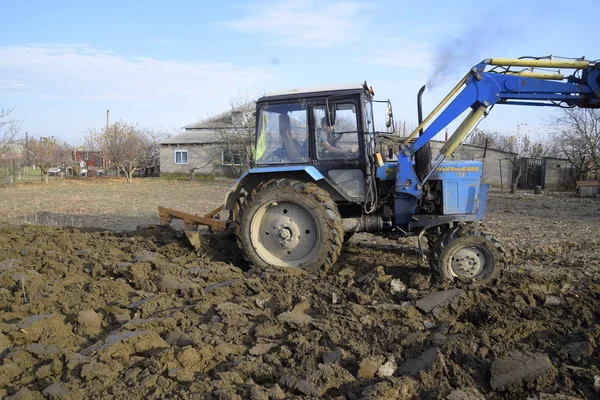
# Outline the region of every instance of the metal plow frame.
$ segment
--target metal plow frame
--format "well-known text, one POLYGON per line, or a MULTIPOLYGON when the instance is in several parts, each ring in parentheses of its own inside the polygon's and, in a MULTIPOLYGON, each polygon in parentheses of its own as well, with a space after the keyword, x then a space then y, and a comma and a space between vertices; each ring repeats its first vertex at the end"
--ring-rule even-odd
POLYGON ((199 225, 208 226, 210 230, 227 230, 231 227, 232 219, 224 220, 218 219, 218 213, 222 211, 223 205, 203 216, 183 212, 159 206, 158 209, 161 225, 169 224, 175 219, 184 221, 185 228, 184 232, 191 246, 197 251, 199 251, 202 245, 200 235, 198 229, 199 225))

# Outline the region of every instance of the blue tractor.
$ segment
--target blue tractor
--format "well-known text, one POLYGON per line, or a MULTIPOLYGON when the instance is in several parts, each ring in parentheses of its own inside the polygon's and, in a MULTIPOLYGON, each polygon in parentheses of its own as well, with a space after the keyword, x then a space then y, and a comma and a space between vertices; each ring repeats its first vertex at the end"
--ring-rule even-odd
MULTIPOLYGON (((600 108, 600 63, 577 59, 543 58, 487 59, 472 68, 410 136, 401 138, 388 132, 376 132, 373 113, 374 93, 366 84, 287 91, 267 94, 258 100, 256 106, 256 129, 253 164, 227 191, 223 209, 230 212, 228 223, 235 227, 238 244, 247 259, 258 267, 270 266, 325 271, 336 262, 345 240, 358 231, 389 237, 418 236, 421 250, 427 241, 430 264, 442 278, 491 281, 499 276, 505 263, 504 251, 500 242, 480 227, 486 206, 487 185, 482 184, 482 163, 475 161, 446 161, 474 127, 497 104, 600 108), (436 155, 431 156, 429 140, 469 108, 468 115, 436 155), (549 68, 573 71, 570 75, 545 72, 549 68)), ((392 109, 388 100, 386 126, 393 127, 392 109)))

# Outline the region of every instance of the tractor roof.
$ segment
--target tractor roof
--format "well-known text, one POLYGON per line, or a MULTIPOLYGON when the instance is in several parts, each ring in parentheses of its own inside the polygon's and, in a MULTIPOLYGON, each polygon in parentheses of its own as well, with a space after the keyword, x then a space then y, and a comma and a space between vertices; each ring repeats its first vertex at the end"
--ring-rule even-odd
POLYGON ((346 85, 320 86, 316 87, 302 88, 279 91, 269 92, 257 100, 258 102, 274 100, 281 100, 289 98, 293 99, 305 97, 317 97, 333 95, 354 94, 367 92, 362 84, 348 84, 346 85))

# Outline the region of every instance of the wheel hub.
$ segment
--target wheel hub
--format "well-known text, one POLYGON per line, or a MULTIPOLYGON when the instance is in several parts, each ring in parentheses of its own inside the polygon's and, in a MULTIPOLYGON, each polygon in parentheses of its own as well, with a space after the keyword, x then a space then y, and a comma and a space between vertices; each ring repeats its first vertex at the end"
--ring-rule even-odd
POLYGON ((475 247, 469 247, 467 248, 463 248, 457 251, 452 258, 451 266, 454 273, 460 277, 470 278, 477 275, 479 273, 485 268, 486 261, 485 256, 481 250, 475 247))
POLYGON ((289 240, 292 236, 291 231, 290 229, 286 227, 287 228, 281 228, 278 233, 280 240, 284 242, 289 240))
POLYGON ((272 265, 281 266, 296 266, 309 259, 318 248, 320 239, 319 229, 312 213, 302 205, 289 201, 279 201, 266 204, 261 207, 254 217, 256 222, 252 231, 252 241, 258 254, 266 261, 272 265))
POLYGON ((292 219, 287 217, 278 219, 270 231, 269 235, 273 235, 278 245, 282 248, 288 249, 296 247, 300 239, 299 229, 292 219))

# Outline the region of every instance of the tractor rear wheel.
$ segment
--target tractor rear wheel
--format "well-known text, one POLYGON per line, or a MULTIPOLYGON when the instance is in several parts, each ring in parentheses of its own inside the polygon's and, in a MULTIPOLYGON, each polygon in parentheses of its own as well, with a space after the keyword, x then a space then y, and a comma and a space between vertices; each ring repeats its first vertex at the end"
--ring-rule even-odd
POLYGON ((341 223, 341 218, 336 206, 327 192, 314 184, 295 180, 281 179, 266 182, 247 196, 244 205, 240 210, 237 221, 237 241, 246 258, 255 266, 263 268, 268 266, 301 268, 313 272, 322 269, 326 271, 335 263, 341 251, 344 233, 341 223))
POLYGON ((484 282, 489 282, 499 278, 505 264, 505 253, 500 241, 488 233, 474 228, 469 229, 461 229, 458 233, 458 237, 447 241, 442 248, 439 257, 437 269, 443 279, 452 280, 458 279, 463 280, 472 280, 484 282))

